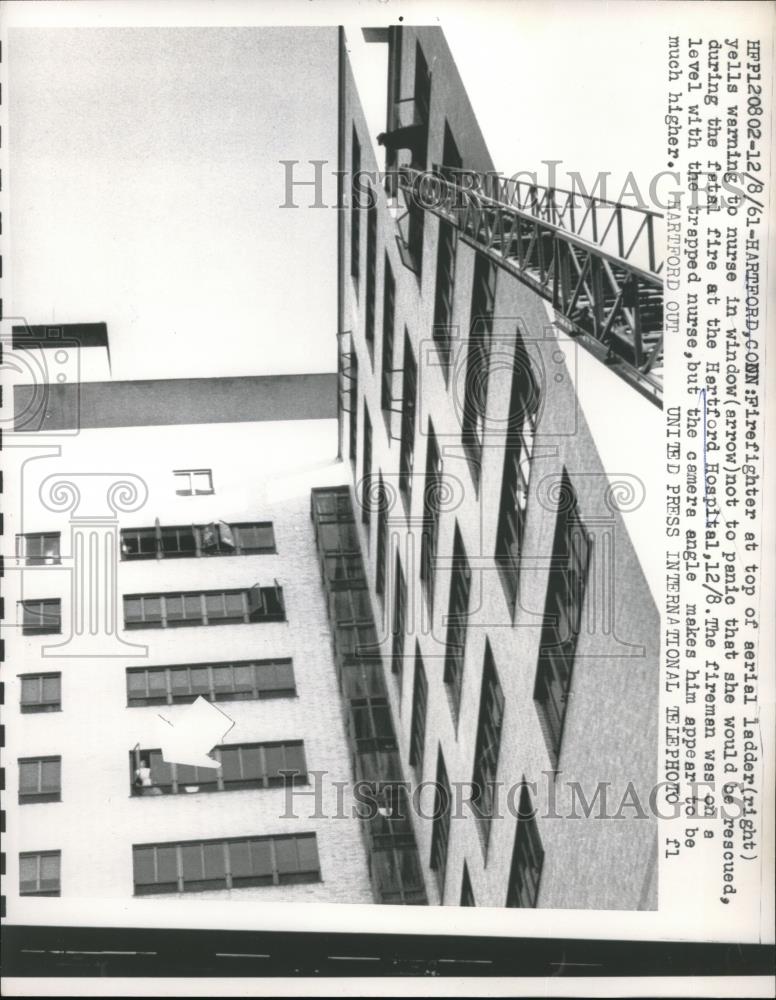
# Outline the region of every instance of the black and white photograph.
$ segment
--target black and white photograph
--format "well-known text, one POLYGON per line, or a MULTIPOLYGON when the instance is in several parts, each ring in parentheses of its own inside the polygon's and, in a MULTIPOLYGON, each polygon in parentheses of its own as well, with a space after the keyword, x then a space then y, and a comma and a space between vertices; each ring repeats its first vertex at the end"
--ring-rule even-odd
POLYGON ((153 982, 172 995, 242 995, 329 990, 362 976, 367 995, 395 989, 581 996, 611 978, 607 995, 639 995, 638 975, 656 996, 770 995, 773 982, 773 478, 765 460, 774 429, 768 270, 773 6, 741 3, 375 3, 4 3, 2 9, 3 302, 2 323, 4 904, 7 995, 117 995, 153 982))

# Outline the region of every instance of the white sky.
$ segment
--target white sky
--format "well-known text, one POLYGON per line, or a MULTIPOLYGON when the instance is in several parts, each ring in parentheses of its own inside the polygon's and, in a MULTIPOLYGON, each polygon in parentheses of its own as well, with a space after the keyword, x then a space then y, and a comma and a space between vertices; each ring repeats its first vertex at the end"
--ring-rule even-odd
POLYGON ((24 316, 30 323, 108 321, 114 377, 126 378, 334 371, 336 339, 336 213, 334 209, 284 209, 284 171, 280 159, 327 159, 336 170, 337 29, 64 29, 12 29, 7 47, 9 62, 12 285, 5 315, 24 316))

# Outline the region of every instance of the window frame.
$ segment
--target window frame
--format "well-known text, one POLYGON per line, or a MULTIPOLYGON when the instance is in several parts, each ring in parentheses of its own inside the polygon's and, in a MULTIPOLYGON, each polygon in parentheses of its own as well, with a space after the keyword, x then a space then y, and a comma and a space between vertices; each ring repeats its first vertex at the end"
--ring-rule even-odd
POLYGON ((391 417, 393 405, 393 387, 395 340, 395 316, 396 282, 387 252, 384 256, 384 281, 381 359, 380 402, 381 409, 390 437, 391 417))
POLYGON ((43 598, 22 600, 18 602, 22 613, 22 636, 54 635, 62 633, 62 602, 60 598, 43 598), (33 614, 37 614, 37 624, 31 620, 33 614), (50 623, 44 624, 46 617, 51 619, 50 623), (38 608, 36 613, 34 608, 36 604, 38 608), (56 614, 51 613, 55 610, 56 614))
POLYGON ((444 898, 444 892, 447 864, 449 856, 449 846, 451 830, 451 816, 452 794, 447 770, 440 745, 438 750, 436 779, 435 784, 435 796, 429 866, 435 874, 441 900, 444 898), (446 804, 442 804, 442 795, 439 790, 444 791, 446 798, 446 804))
POLYGON ((414 769, 416 777, 421 781, 424 767, 428 701, 428 682, 419 645, 416 641, 412 707, 411 714, 410 729, 409 764, 414 769))
POLYGON ((373 432, 371 419, 365 396, 363 406, 363 423, 364 427, 362 449, 362 475, 361 504, 362 510, 361 519, 366 528, 368 535, 371 529, 371 476, 373 441, 372 436, 373 432))
POLYGON ((406 510, 410 509, 412 486, 412 474, 414 461, 418 380, 418 369, 408 330, 405 325, 404 335, 403 373, 399 464, 399 488, 406 510))
POLYGON ((230 522, 220 520, 204 524, 176 525, 161 525, 126 528, 120 530, 120 557, 122 561, 134 562, 152 559, 187 558, 209 558, 218 556, 276 554, 277 550, 273 521, 252 521, 230 522), (270 534, 271 540, 262 545, 245 545, 241 539, 241 532, 264 530, 270 534), (182 535, 191 534, 192 547, 186 548, 180 544, 182 535), (173 539, 173 531, 178 542, 177 548, 166 546, 165 542, 173 539), (134 541, 137 545, 137 551, 133 552, 127 550, 128 541, 134 541), (235 543, 230 546, 225 540, 226 535, 223 529, 228 531, 235 543), (212 545, 208 540, 208 533, 216 539, 212 545), (153 544, 143 546, 151 540, 153 544))
POLYGON ((515 833, 505 906, 515 908, 536 908, 541 884, 541 879, 545 855, 528 787, 523 778, 518 809, 518 815, 515 833), (533 866, 532 884, 526 887, 523 872, 526 861, 533 866))
POLYGON ((378 213, 376 192, 369 186, 369 200, 367 208, 366 279, 364 325, 364 333, 371 364, 374 365, 375 334, 377 271, 377 243, 378 213))
POLYGON ((61 532, 29 532, 16 534, 15 538, 16 546, 16 558, 24 561, 26 566, 53 565, 61 565, 61 532), (32 540, 39 541, 41 550, 39 554, 30 554, 29 545, 32 540), (46 553, 46 539, 53 540, 52 552, 46 553))
POLYGON ((451 365, 452 338, 454 307, 455 278, 458 238, 457 228, 451 223, 440 218, 439 222, 432 335, 440 360, 446 387, 448 385, 451 365))
POLYGON ((173 476, 182 478, 187 475, 189 484, 188 489, 176 488, 176 495, 181 496, 191 496, 212 495, 216 492, 213 485, 213 478, 212 469, 202 468, 196 469, 185 469, 173 470, 173 476), (198 489, 196 485, 196 477, 201 477, 206 475, 208 486, 206 489, 198 489))
POLYGON ((350 235, 351 241, 350 252, 350 273, 353 281, 356 297, 359 293, 360 271, 360 246, 361 214, 360 195, 357 182, 361 169, 361 145, 357 135, 355 126, 353 124, 351 138, 351 226, 350 235))
POLYGON ((504 721, 505 701, 490 643, 486 638, 472 776, 472 807, 475 814, 483 847, 487 849, 494 812, 495 799, 494 790, 498 773, 501 741, 504 721))
POLYGON ((44 755, 39 757, 32 757, 18 758, 19 773, 18 784, 18 804, 23 805, 29 804, 58 802, 62 801, 62 755, 44 755), (26 765, 36 765, 37 774, 36 791, 22 791, 22 767, 26 765), (44 791, 43 764, 57 764, 57 787, 51 786, 52 790, 44 791))
POLYGON ((316 835, 313 831, 296 834, 252 835, 241 837, 139 844, 132 844, 133 870, 133 895, 138 896, 241 888, 274 885, 322 882, 321 867, 316 835), (221 848, 223 855, 223 876, 187 880, 184 865, 184 849, 200 849, 203 876, 205 876, 205 847, 221 848), (254 844, 268 844, 269 866, 259 872, 255 870, 249 874, 235 874, 237 854, 232 848, 247 846, 249 854, 253 854, 254 844), (138 882, 138 854, 142 851, 152 851, 154 882, 138 882), (296 869, 282 870, 277 847, 281 843, 294 842, 298 865, 296 869), (174 879, 159 881, 159 850, 174 851, 174 879), (301 840, 312 842, 316 862, 315 867, 305 868, 301 865, 301 857, 297 842, 301 840))
POLYGON ((383 693, 364 695, 348 699, 347 710, 347 729, 350 745, 356 754, 373 752, 392 751, 397 750, 397 740, 388 698, 383 693))
POLYGON ((62 672, 36 672, 17 675, 20 682, 20 713, 27 714, 58 711, 62 711, 62 672), (37 680, 39 696, 36 701, 25 701, 24 692, 25 682, 30 683, 37 680), (58 680, 58 690, 56 699, 44 697, 45 680, 58 680))
POLYGON ((385 605, 385 590, 389 552, 390 530, 388 516, 388 506, 383 477, 380 469, 379 474, 379 494, 380 502, 378 508, 375 573, 375 590, 385 605))
POLYGON ((527 519, 531 471, 539 406, 538 389, 520 331, 517 329, 510 397, 509 420, 504 459, 494 555, 510 612, 514 616, 519 587, 521 555, 527 519))
POLYGON ((477 907, 467 863, 464 861, 462 870, 461 889, 460 901, 459 905, 462 907, 477 907))
POLYGON ((277 741, 225 744, 214 747, 210 754, 222 765, 216 768, 193 767, 194 775, 188 777, 180 768, 189 766, 165 761, 159 748, 136 748, 129 751, 130 785, 130 797, 144 798, 161 794, 176 795, 191 793, 218 793, 245 790, 286 788, 309 783, 307 764, 303 740, 282 740, 277 741), (164 767, 170 781, 140 786, 135 779, 140 760, 147 760, 151 769, 156 755, 159 759, 155 763, 164 767), (226 778, 225 773, 225 756, 236 754, 240 776, 226 778), (270 751, 279 752, 285 763, 275 771, 271 765, 270 751), (293 750, 298 754, 300 767, 291 767, 287 758, 293 750), (257 766, 255 773, 251 772, 251 754, 255 757, 257 766))
POLYGON ((441 512, 439 508, 439 500, 444 473, 442 459, 431 419, 429 416, 427 434, 426 469, 425 467, 420 563, 419 573, 429 612, 433 614, 436 560, 438 547, 441 512))
POLYGON ((61 850, 50 850, 48 851, 27 851, 19 853, 19 897, 61 897, 61 850), (56 888, 48 889, 41 889, 43 881, 41 869, 41 861, 47 858, 57 858, 56 888), (22 861, 36 859, 36 866, 35 889, 24 892, 22 876, 22 861))
POLYGON ((358 438, 358 411, 359 389, 359 369, 358 356, 354 347, 350 357, 349 392, 349 456, 354 472, 357 464, 358 438))
POLYGON ((552 767, 557 772, 559 764, 578 639, 587 591, 589 570, 592 559, 592 539, 579 514, 576 493, 564 468, 561 482, 560 499, 554 535, 550 570, 548 574, 543 623, 540 640, 533 697, 552 767), (562 623, 568 624, 570 633, 567 638, 558 638, 558 626, 562 623))
POLYGON ((191 703, 201 696, 212 702, 248 700, 265 700, 284 697, 297 697, 297 692, 292 657, 253 660, 210 662, 126 668, 127 707, 132 708, 163 704, 170 705, 191 703), (290 673, 290 684, 285 687, 261 686, 261 675, 273 667, 276 681, 279 667, 286 668, 290 673), (227 667, 231 668, 233 688, 231 692, 218 689, 215 671, 227 667), (207 692, 193 691, 192 670, 207 670, 208 688, 207 692), (131 694, 129 677, 145 674, 145 696, 131 694), (250 668, 252 675, 251 688, 238 688, 236 669, 250 668), (164 696, 151 695, 150 674, 162 675, 164 696), (174 694, 177 686, 174 681, 175 676, 187 674, 189 693, 174 694))
POLYGON ((471 593, 471 571, 459 526, 456 521, 454 537, 448 609, 445 656, 443 679, 456 729, 459 720, 463 681, 464 663, 468 632, 468 615, 471 593))
POLYGON ((237 624, 255 624, 287 621, 282 587, 277 584, 271 587, 231 588, 217 590, 156 592, 123 595, 124 629, 128 631, 151 628, 169 628, 237 624), (277 611, 266 609, 262 615, 260 609, 251 607, 252 600, 259 595, 265 607, 270 594, 278 607, 277 611), (139 601, 141 617, 131 621, 127 619, 127 601, 139 601), (240 596, 241 606, 240 612, 229 613, 228 597, 240 596), (223 615, 215 614, 208 604, 208 598, 212 601, 222 598, 223 615), (153 616, 145 617, 145 602, 158 602, 159 610, 153 616), (170 604, 172 600, 180 602, 181 616, 170 616, 170 604), (199 613, 188 617, 187 598, 191 607, 199 600, 199 613))
POLYGON ((476 252, 471 298, 470 325, 464 379, 464 403, 461 423, 462 429, 461 437, 475 487, 479 488, 482 453, 484 446, 487 423, 487 406, 490 369, 490 359, 497 288, 497 269, 495 263, 482 252, 476 252))
POLYGON ((407 622, 407 583, 402 564, 400 554, 397 547, 395 562, 394 597, 392 620, 391 671, 396 679, 400 693, 402 689, 404 656, 407 622))

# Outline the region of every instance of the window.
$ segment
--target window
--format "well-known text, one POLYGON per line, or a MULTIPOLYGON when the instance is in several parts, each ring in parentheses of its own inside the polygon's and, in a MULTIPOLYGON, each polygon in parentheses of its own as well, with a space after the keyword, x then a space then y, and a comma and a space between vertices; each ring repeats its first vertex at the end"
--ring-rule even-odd
POLYGON ((430 867, 436 874, 440 895, 443 894, 450 833, 451 790, 443 755, 440 747, 438 754, 435 799, 432 834, 430 867))
POLYGON ((318 524, 333 523, 353 520, 348 486, 331 489, 319 488, 312 491, 312 503, 314 519, 318 524))
POLYGON ((381 373, 381 408, 390 429, 390 415, 393 403, 394 334, 395 316, 395 281, 389 260, 386 253, 384 265, 384 275, 383 331, 382 338, 381 373))
POLYGON ((21 694, 20 709, 22 713, 59 711, 61 707, 61 673, 40 673, 20 676, 21 684, 21 694))
POLYGON ((457 144, 447 121, 445 123, 442 162, 443 166, 450 168, 454 171, 461 169, 463 165, 462 160, 457 144))
POLYGON ((329 605, 332 621, 337 626, 351 626, 359 624, 371 623, 371 609, 368 591, 364 588, 357 589, 344 589, 331 592, 329 596, 329 605))
MULTIPOLYGON (((446 382, 449 373, 452 332, 453 302, 457 240, 455 228, 452 224, 440 219, 438 241, 433 335, 437 345, 446 382)), ((457 145, 447 122, 445 126, 442 160, 442 166, 451 169, 442 171, 448 178, 455 179, 451 172, 462 168, 462 161, 457 145)))
POLYGON ((420 577, 430 611, 433 607, 435 568, 438 541, 440 512, 439 507, 442 494, 442 463, 432 423, 429 418, 428 427, 426 463, 424 486, 423 515, 421 542, 420 577))
POLYGON ((351 462, 355 470, 357 458, 358 420, 358 359, 354 349, 351 355, 350 381, 349 404, 349 414, 350 418, 349 427, 349 452, 351 462))
POLYGON ((20 602, 22 611, 22 633, 27 636, 38 635, 57 634, 61 633, 61 601, 57 599, 47 599, 45 600, 29 600, 20 602))
POLYGON ((521 337, 518 331, 516 340, 509 413, 509 424, 504 455, 504 466, 497 532, 495 558, 510 608, 514 608, 518 590, 520 558, 526 518, 530 469, 535 433, 538 397, 530 363, 521 337))
POLYGON ((462 441, 468 455, 475 483, 479 483, 479 467, 485 432, 489 360, 494 315, 496 269, 494 264, 482 254, 476 255, 472 294, 470 332, 466 364, 462 421, 462 441))
POLYGON ((398 551, 396 552, 394 591, 393 626, 392 653, 392 673, 395 675, 401 691, 403 669, 403 653, 406 630, 406 615, 407 593, 406 581, 398 551))
POLYGON ((386 904, 424 905, 426 901, 423 875, 417 854, 414 850, 394 849, 375 851, 370 857, 370 862, 373 880, 376 885, 380 902, 386 904))
MULTIPOLYGON (((428 128, 430 108, 431 78, 427 63, 420 43, 416 41, 414 76, 414 92, 415 114, 420 123, 428 128)), ((413 147, 413 157, 412 166, 419 170, 425 169, 426 163, 426 150, 413 147)))
POLYGON ((216 555, 242 555, 276 553, 273 522, 251 522, 229 523, 218 521, 206 525, 162 526, 158 524, 152 528, 121 529, 121 559, 130 560, 165 558, 197 557, 216 555))
POLYGON ((348 733, 352 748, 357 754, 374 751, 391 750, 396 749, 396 739, 390 711, 387 700, 383 697, 365 697, 351 700, 348 705, 348 733))
POLYGON ((386 566, 388 554, 389 529, 388 522, 388 505, 383 482, 382 474, 379 473, 379 496, 376 565, 376 591, 384 600, 385 590, 386 566))
MULTIPOLYGON (((427 142, 430 106, 431 79, 426 60, 419 43, 416 43, 414 90, 414 109, 417 122, 425 127, 422 142, 413 145, 412 150, 411 165, 415 170, 424 171, 426 167, 427 155, 427 142)), ((419 282, 422 276, 425 211, 417 195, 417 190, 413 184, 408 203, 408 232, 407 247, 414 271, 419 282)))
POLYGON ((472 907, 476 906, 467 864, 464 862, 463 868, 461 892, 460 902, 460 906, 465 907, 472 907))
POLYGON ((534 691, 534 698, 547 747, 553 767, 557 767, 576 647, 580 627, 590 553, 590 539, 577 513, 576 496, 564 470, 560 494, 560 506, 556 525, 546 599, 544 624, 541 635, 538 666, 534 691))
POLYGON ((354 128, 353 127, 352 136, 351 159, 351 207, 350 211, 351 231, 351 275, 354 279, 355 287, 358 295, 358 289, 360 262, 360 224, 361 218, 358 185, 358 179, 361 168, 361 147, 354 128))
POLYGON ((418 185, 413 184, 408 195, 409 199, 408 206, 408 221, 407 250, 411 266, 420 284, 422 275, 425 211, 421 204, 418 185))
POLYGON ((217 768, 199 767, 163 761, 162 751, 135 749, 129 752, 131 792, 136 796, 279 787, 307 782, 307 773, 303 741, 239 744, 216 747, 211 755, 221 766, 217 768))
POLYGON ((377 245, 377 208, 375 192, 370 189, 369 194, 369 206, 367 210, 366 283, 365 326, 365 338, 371 360, 373 358, 375 333, 377 245))
POLYGON ((418 779, 422 778, 424 755, 428 693, 428 683, 419 647, 416 643, 412 712, 411 718, 409 763, 414 768, 418 779))
POLYGON ((433 336, 438 349, 446 381, 449 373, 452 335, 453 301, 457 242, 455 228, 451 223, 441 220, 439 224, 433 328, 433 336))
POLYGON ((352 515, 349 511, 347 520, 337 522, 319 523, 316 534, 327 584, 333 588, 350 587, 354 584, 363 585, 365 580, 359 545, 359 541, 352 515))
POLYGON ((61 896, 61 852, 57 850, 42 852, 25 852, 19 854, 19 896, 61 896))
POLYGON ((371 523, 371 477, 372 455, 372 425, 365 399, 363 416, 364 420, 363 453, 362 484, 361 498, 362 520, 369 530, 371 523))
POLYGON ((409 339, 409 335, 405 327, 404 350, 404 371, 402 401, 400 454, 399 467, 399 488, 406 507, 410 506, 411 480, 414 455, 416 400, 417 394, 417 366, 409 339))
POLYGON ((449 604, 444 679, 454 720, 457 724, 460 707, 465 647, 467 632, 467 621, 471 579, 471 573, 459 529, 456 523, 453 552, 449 604))
POLYGON ((19 759, 19 783, 18 800, 20 804, 42 802, 52 802, 61 800, 61 757, 57 756, 19 759))
POLYGON ((134 895, 225 889, 258 886, 318 882, 321 878, 315 833, 295 835, 271 836, 255 836, 222 840, 194 841, 133 846, 134 895))
POLYGON ((261 587, 257 585, 249 589, 162 593, 124 596, 125 629, 179 627, 184 626, 285 621, 285 613, 282 589, 277 583, 274 587, 261 587))
POLYGON ((491 820, 495 812, 496 781, 504 708, 504 697, 500 686, 490 645, 486 638, 485 654, 472 782, 473 786, 473 808, 477 817, 481 836, 486 846, 489 838, 491 820))
POLYGON ((200 696, 212 701, 252 700, 295 696, 296 690, 292 659, 241 661, 141 668, 128 668, 126 672, 128 707, 164 704, 190 703, 200 696))
POLYGON ((214 493, 211 469, 196 469, 194 470, 177 470, 173 472, 176 482, 176 494, 180 496, 209 495, 214 493))
POLYGON ((527 785, 522 786, 518 810, 518 818, 511 866, 506 905, 510 907, 536 907, 544 854, 535 819, 535 815, 527 785))
POLYGON ((365 656, 358 659, 343 663, 340 674, 342 695, 347 699, 356 699, 364 697, 384 697, 385 691, 381 662, 377 656, 365 656))
POLYGON ((61 563, 60 540, 61 536, 59 532, 54 533, 29 533, 16 535, 16 558, 24 559, 27 565, 56 565, 61 563))

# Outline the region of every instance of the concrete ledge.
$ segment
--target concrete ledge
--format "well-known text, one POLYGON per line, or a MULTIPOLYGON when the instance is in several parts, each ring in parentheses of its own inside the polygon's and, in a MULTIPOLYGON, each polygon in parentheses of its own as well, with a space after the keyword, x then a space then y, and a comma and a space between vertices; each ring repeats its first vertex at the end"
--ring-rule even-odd
POLYGON ((192 379, 173 379, 14 386, 14 431, 41 432, 71 429, 190 424, 323 419, 337 419, 337 378, 335 373, 192 379))

